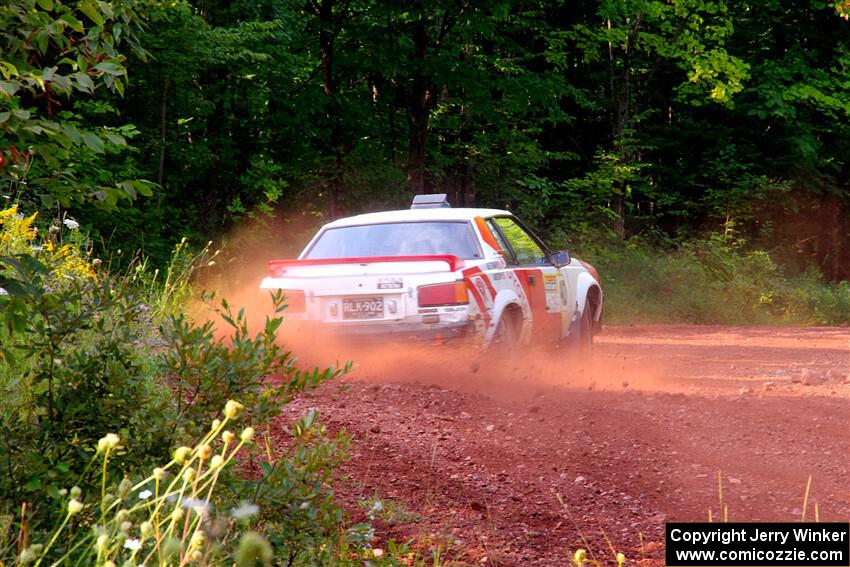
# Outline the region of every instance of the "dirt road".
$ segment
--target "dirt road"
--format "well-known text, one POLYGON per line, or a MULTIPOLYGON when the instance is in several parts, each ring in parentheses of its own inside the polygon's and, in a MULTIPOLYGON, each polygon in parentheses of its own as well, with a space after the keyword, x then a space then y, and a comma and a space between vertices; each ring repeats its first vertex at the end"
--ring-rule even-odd
POLYGON ((361 500, 382 499, 385 507, 377 526, 380 540, 414 538, 424 552, 433 548, 462 565, 565 565, 579 546, 607 564, 615 565, 613 549, 623 552, 633 564, 662 565, 664 521, 713 519, 780 521, 801 519, 807 480, 812 476, 806 519, 849 521, 850 509, 850 330, 843 328, 742 328, 679 326, 608 327, 599 338, 592 363, 571 372, 569 357, 559 352, 524 353, 508 358, 470 362, 449 349, 394 347, 378 354, 364 352, 354 373, 288 404, 280 425, 316 406, 331 430, 344 429, 354 436, 351 460, 341 472, 336 493, 353 515, 362 514, 361 500))

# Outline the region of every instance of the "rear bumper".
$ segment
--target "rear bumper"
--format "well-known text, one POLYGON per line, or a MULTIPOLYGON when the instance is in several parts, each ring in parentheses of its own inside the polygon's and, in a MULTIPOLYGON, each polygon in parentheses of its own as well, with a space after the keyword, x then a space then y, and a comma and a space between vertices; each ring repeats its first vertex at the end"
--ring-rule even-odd
POLYGON ((301 336, 306 337, 313 334, 346 343, 420 342, 452 342, 468 340, 475 336, 475 325, 472 321, 456 322, 444 322, 432 324, 391 322, 373 323, 363 323, 344 325, 327 324, 304 321, 288 323, 287 327, 301 336))

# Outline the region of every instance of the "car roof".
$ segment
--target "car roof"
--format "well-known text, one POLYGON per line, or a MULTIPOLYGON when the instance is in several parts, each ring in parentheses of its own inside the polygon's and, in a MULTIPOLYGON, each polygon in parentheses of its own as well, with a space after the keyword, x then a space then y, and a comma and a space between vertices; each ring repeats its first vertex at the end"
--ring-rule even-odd
POLYGON ((496 209, 476 208, 424 208, 422 209, 406 209, 363 214, 339 219, 327 224, 324 228, 334 228, 370 224, 378 224, 396 222, 447 221, 468 221, 480 216, 485 218, 504 215, 512 215, 508 211, 496 209))

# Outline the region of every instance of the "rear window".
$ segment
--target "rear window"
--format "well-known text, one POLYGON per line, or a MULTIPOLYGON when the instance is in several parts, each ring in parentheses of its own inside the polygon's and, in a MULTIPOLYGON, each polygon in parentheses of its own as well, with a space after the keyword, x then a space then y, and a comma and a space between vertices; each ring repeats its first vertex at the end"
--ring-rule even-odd
POLYGON ((422 255, 453 255, 463 259, 473 259, 482 257, 473 229, 469 223, 462 221, 457 222, 446 221, 442 222, 411 222, 376 224, 334 228, 325 231, 303 257, 309 259, 355 257, 422 255))

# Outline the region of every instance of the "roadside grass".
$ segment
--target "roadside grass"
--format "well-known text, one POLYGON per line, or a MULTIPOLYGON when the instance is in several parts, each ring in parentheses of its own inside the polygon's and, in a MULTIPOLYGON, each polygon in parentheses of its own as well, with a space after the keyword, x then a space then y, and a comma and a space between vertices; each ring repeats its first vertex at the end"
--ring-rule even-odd
POLYGON ((586 243, 576 255, 598 267, 606 300, 605 322, 616 324, 660 323, 744 325, 850 325, 850 281, 828 282, 813 268, 803 271, 795 271, 780 264, 765 250, 749 250, 743 245, 716 237, 672 245, 651 245, 637 238, 622 242, 586 243))

